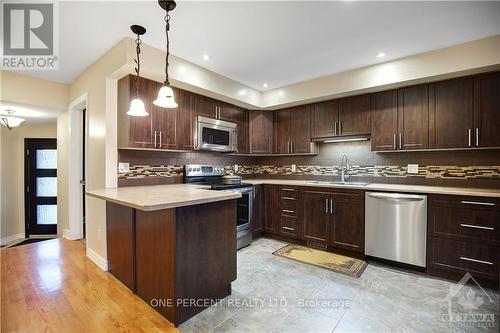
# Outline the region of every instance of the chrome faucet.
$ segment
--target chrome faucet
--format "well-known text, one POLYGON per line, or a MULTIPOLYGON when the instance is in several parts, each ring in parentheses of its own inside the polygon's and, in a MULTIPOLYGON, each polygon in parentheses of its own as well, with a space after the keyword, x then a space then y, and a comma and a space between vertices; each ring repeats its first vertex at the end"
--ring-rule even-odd
POLYGON ((349 177, 349 175, 346 175, 346 170, 347 172, 350 168, 348 157, 347 156, 345 152, 342 157, 341 166, 341 182, 345 182, 349 177), (345 162, 345 168, 344 165, 344 160, 345 162))

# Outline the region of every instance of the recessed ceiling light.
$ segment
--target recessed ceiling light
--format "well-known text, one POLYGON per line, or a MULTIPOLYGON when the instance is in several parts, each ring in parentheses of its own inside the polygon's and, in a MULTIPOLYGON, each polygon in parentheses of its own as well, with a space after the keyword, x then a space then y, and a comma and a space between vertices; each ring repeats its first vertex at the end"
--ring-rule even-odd
POLYGON ((203 60, 205 61, 209 61, 210 60, 210 56, 206 54, 204 55, 203 56, 203 60))
POLYGON ((377 54, 377 58, 382 58, 386 56, 386 53, 382 52, 381 52, 377 54))
POLYGON ((268 84, 266 83, 264 83, 263 86, 264 88, 268 88, 268 84))

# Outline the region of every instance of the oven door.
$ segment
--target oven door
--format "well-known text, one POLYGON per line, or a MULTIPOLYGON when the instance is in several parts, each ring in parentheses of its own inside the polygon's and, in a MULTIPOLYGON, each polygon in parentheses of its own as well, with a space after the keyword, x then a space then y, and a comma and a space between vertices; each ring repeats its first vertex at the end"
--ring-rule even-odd
POLYGON ((237 126, 236 124, 219 120, 198 116, 197 119, 196 145, 195 149, 200 150, 207 150, 231 152, 237 150, 237 126))

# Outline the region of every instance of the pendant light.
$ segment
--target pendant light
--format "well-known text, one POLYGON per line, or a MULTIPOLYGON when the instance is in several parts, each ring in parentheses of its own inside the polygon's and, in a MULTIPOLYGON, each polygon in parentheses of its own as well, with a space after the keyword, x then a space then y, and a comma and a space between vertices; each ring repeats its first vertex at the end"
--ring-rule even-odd
POLYGON ((166 46, 165 69, 165 73, 166 77, 163 85, 159 90, 157 99, 152 103, 157 106, 167 108, 177 108, 178 106, 175 100, 173 90, 170 85, 169 77, 168 73, 169 61, 169 39, 170 17, 169 12, 175 9, 176 5, 175 1, 171 0, 159 0, 158 2, 161 8, 165 10, 166 14, 164 18, 166 24, 165 28, 166 34, 166 46))
POLYGON ((139 25, 133 25, 130 27, 132 32, 138 36, 135 41, 136 47, 136 51, 137 59, 133 59, 136 63, 137 67, 135 69, 136 74, 135 79, 135 98, 131 101, 129 111, 128 109, 127 115, 132 116, 136 116, 143 117, 149 115, 145 108, 144 102, 139 98, 139 90, 140 68, 140 46, 142 42, 140 36, 146 32, 145 28, 139 25))
POLYGON ((12 110, 5 110, 5 113, 1 114, 0 117, 0 123, 8 129, 11 130, 16 127, 20 126, 25 120, 25 119, 17 117, 12 116, 16 112, 12 110))

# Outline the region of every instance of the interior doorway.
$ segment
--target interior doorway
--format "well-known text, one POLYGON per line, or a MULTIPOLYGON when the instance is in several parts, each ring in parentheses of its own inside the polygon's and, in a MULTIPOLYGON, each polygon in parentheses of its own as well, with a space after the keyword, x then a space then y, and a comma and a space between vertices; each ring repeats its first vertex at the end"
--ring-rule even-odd
POLYGON ((27 238, 39 235, 57 235, 57 139, 25 139, 25 237, 27 238))
POLYGON ((81 179, 80 183, 82 187, 81 206, 82 204, 81 215, 82 213, 81 220, 83 225, 82 228, 82 238, 85 239, 86 237, 86 194, 85 196, 86 188, 86 136, 87 138, 86 131, 86 108, 82 109, 81 124, 82 131, 81 132, 82 136, 81 141, 81 162, 82 160, 81 169, 81 179))

